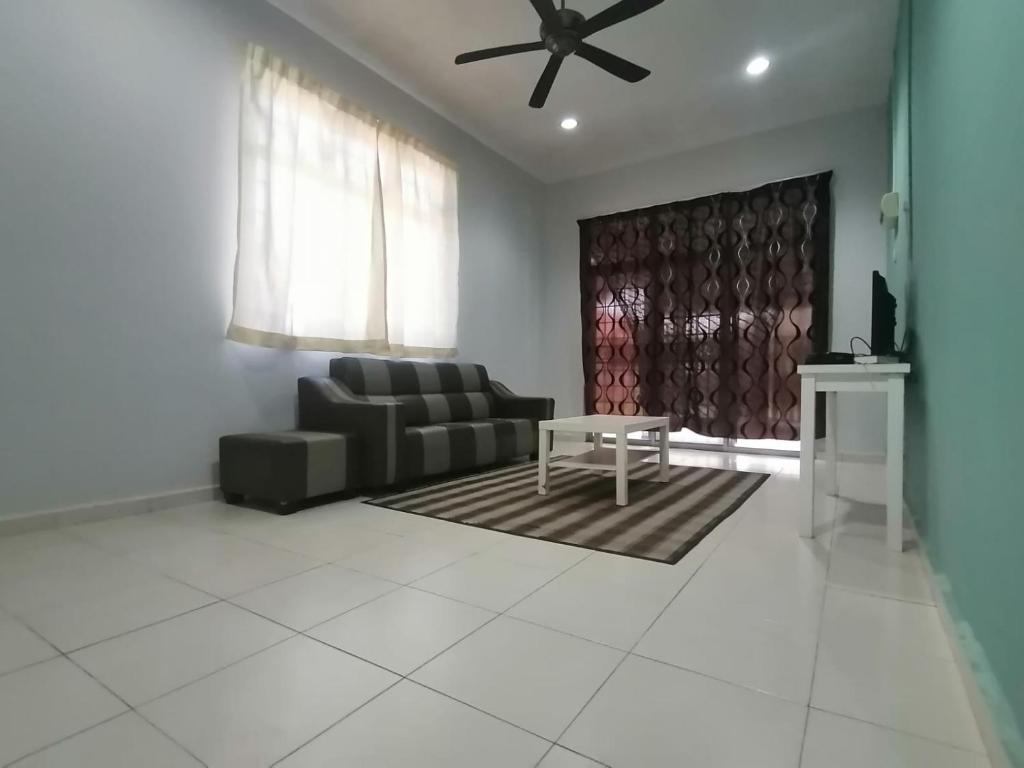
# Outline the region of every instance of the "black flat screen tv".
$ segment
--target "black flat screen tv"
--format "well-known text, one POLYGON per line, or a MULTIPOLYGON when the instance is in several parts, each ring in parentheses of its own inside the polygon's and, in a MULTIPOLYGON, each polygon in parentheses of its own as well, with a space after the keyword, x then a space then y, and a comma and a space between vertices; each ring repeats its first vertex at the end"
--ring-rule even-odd
POLYGON ((872 273, 872 321, 870 346, 872 355, 896 355, 895 333, 897 303, 895 298, 888 290, 886 279, 877 270, 872 273))

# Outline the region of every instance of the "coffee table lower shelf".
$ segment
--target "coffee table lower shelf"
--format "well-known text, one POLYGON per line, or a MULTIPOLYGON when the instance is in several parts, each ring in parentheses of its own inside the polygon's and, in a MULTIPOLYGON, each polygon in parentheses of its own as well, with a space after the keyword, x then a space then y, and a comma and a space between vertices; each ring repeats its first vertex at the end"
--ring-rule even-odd
MULTIPOLYGON (((577 455, 548 461, 550 467, 564 467, 614 472, 617 468, 616 459, 616 450, 612 448, 597 448, 577 455)), ((627 451, 626 463, 627 467, 636 467, 660 452, 656 449, 631 449, 627 451)))

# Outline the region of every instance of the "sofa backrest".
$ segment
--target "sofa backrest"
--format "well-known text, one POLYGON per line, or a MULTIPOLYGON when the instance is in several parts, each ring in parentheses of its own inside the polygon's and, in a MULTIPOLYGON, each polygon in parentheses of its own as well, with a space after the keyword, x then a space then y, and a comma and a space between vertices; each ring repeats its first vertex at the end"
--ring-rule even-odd
POLYGON ((333 359, 330 364, 330 375, 343 383, 358 397, 363 397, 372 402, 398 402, 403 404, 407 426, 488 418, 493 415, 494 408, 489 379, 485 368, 480 365, 444 362, 432 363, 366 358, 344 357, 333 359))
POLYGON ((330 375, 342 381, 356 395, 397 395, 475 392, 486 392, 490 390, 488 375, 484 366, 445 362, 431 363, 369 358, 344 357, 333 359, 330 363, 330 375))

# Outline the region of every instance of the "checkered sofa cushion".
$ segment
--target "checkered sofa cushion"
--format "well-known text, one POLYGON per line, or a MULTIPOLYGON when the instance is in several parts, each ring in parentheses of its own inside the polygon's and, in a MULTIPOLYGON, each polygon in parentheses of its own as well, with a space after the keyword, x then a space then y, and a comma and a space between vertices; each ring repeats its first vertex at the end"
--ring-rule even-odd
POLYGON ((493 464, 533 453, 537 444, 537 423, 526 418, 490 419, 474 421, 436 424, 408 427, 405 432, 405 467, 407 480, 493 464))
POLYGON ((481 365, 446 363, 429 363, 361 358, 340 358, 331 361, 331 376, 344 384, 357 399, 373 403, 398 403, 402 405, 407 425, 414 426, 484 419, 494 416, 494 405, 486 369, 481 365))

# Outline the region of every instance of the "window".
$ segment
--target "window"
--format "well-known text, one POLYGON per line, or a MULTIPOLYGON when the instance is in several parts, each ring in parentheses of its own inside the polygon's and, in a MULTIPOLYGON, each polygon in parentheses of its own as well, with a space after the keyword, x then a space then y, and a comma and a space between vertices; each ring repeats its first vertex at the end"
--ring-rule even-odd
POLYGON ((255 45, 249 48, 242 89, 239 232, 234 308, 228 338, 261 346, 419 356, 447 356, 455 353, 459 256, 456 173, 451 163, 397 128, 384 123, 255 45))

